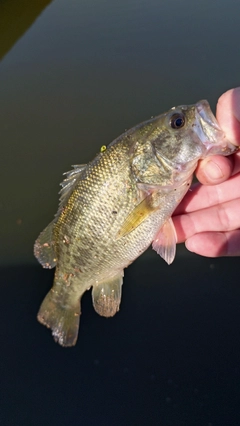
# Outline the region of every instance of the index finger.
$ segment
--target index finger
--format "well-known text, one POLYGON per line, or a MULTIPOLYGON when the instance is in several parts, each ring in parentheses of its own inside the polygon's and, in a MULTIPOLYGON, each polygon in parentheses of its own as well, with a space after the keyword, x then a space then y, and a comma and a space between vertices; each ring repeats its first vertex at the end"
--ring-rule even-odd
MULTIPOLYGON (((218 100, 216 114, 217 119, 228 140, 238 147, 240 144, 240 87, 238 88, 232 89, 224 93, 218 100)), ((204 184, 211 185, 219 184, 229 178, 230 176, 238 171, 234 165, 234 155, 227 158, 219 156, 213 156, 200 161, 196 171, 196 175, 199 181, 204 184)))
POLYGON ((240 171, 240 150, 234 154, 228 157, 219 156, 215 156, 209 157, 203 160, 199 161, 199 163, 195 173, 197 178, 202 184, 207 185, 214 185, 219 184, 227 180, 230 176, 234 175, 240 171), (217 172, 219 174, 217 177, 217 172))
POLYGON ((240 174, 236 174, 226 181, 218 185, 213 185, 209 186, 205 185, 202 185, 198 183, 192 186, 192 187, 185 196, 182 201, 174 212, 174 215, 179 215, 184 213, 188 213, 194 211, 199 210, 238 198, 240 198, 240 174))

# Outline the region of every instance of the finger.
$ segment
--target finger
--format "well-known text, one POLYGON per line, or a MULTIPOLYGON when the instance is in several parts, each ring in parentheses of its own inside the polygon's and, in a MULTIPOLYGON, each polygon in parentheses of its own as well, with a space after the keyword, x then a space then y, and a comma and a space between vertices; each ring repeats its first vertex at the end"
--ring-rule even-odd
POLYGON ((196 170, 196 175, 198 179, 202 184, 209 185, 215 185, 221 183, 229 178, 232 174, 234 166, 233 156, 227 157, 219 156, 215 156, 209 157, 199 161, 198 166, 196 170))
POLYGON ((217 119, 222 129, 225 133, 230 142, 236 145, 240 145, 240 87, 232 89, 224 93, 219 99, 217 105, 216 113, 217 119))
MULTIPOLYGON (((216 115, 220 125, 226 135, 227 139, 235 145, 240 145, 240 87, 227 91, 218 99, 216 115)), ((215 156, 200 161, 196 173, 198 180, 204 184, 217 184, 222 182, 228 178, 232 173, 238 172, 234 168, 233 156, 226 158, 215 156)), ((236 160, 239 160, 238 156, 236 160)))
POLYGON ((234 175, 239 172, 240 172, 240 149, 238 152, 231 156, 231 157, 233 160, 234 165, 233 168, 232 175, 234 175))
POLYGON ((206 208, 235 199, 240 198, 240 172, 226 181, 218 185, 212 186, 205 186, 198 184, 193 185, 175 211, 174 216, 193 211, 206 208))
POLYGON ((215 156, 209 157, 203 160, 200 160, 198 166, 196 170, 196 175, 198 179, 202 184, 209 185, 215 185, 221 183, 226 180, 232 175, 237 174, 240 170, 240 150, 234 154, 228 157, 219 156, 215 156))
POLYGON ((200 255, 208 257, 231 256, 240 256, 240 230, 233 230, 235 231, 221 232, 206 232, 194 235, 187 240, 185 244, 187 249, 200 255))
POLYGON ((204 209, 173 217, 173 220, 177 235, 177 241, 180 242, 186 241, 188 238, 195 234, 212 231, 216 232, 221 231, 219 232, 231 231, 240 228, 240 217, 239 212, 240 202, 240 198, 239 198, 221 204, 204 209))

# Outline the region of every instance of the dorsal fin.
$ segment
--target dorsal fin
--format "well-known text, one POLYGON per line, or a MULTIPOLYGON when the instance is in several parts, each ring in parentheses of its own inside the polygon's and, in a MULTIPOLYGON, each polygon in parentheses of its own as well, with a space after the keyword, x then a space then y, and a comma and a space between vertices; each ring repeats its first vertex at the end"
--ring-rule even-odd
POLYGON ((55 250, 52 233, 53 234, 54 219, 40 234, 34 245, 34 254, 35 256, 43 267, 44 268, 48 268, 50 269, 56 266, 57 258, 55 250))
POLYGON ((63 175, 66 176, 62 183, 60 184, 62 188, 59 193, 60 195, 60 207, 64 203, 67 197, 72 191, 74 187, 74 185, 77 180, 86 166, 86 164, 83 164, 79 165, 72 165, 73 169, 64 173, 63 175))
POLYGON ((62 210, 62 208, 66 201, 67 196, 71 193, 74 188, 74 184, 78 179, 84 169, 85 169, 86 165, 72 165, 73 169, 69 171, 64 173, 66 177, 61 184, 62 188, 60 192, 60 198, 59 207, 54 219, 41 233, 35 243, 34 248, 34 252, 35 256, 44 268, 52 268, 56 266, 57 260, 54 241, 53 240, 53 229, 56 222, 62 210))

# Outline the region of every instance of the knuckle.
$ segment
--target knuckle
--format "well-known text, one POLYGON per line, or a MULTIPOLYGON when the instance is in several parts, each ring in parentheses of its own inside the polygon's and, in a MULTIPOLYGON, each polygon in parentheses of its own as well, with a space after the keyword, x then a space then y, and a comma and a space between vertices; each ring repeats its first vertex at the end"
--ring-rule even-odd
POLYGON ((220 204, 218 207, 217 211, 219 223, 220 225, 220 230, 230 230, 231 228, 231 219, 227 208, 225 208, 225 206, 220 204))

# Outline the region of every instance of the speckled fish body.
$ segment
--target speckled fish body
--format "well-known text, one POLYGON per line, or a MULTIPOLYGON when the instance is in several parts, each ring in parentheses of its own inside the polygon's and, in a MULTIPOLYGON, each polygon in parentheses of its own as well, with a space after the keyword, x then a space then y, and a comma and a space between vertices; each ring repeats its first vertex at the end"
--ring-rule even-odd
POLYGON ((173 108, 168 112, 138 125, 119 137, 99 153, 95 159, 87 165, 74 166, 73 170, 67 173, 62 185, 59 209, 54 219, 40 235, 35 243, 34 250, 35 255, 44 268, 56 268, 53 287, 44 299, 38 314, 39 321, 51 329, 55 340, 63 346, 73 346, 77 341, 80 315, 80 300, 83 293, 91 287, 94 308, 99 314, 107 317, 112 316, 119 310, 124 269, 131 263, 153 243, 153 248, 170 264, 175 257, 176 237, 171 219, 171 215, 188 190, 199 159, 213 154, 228 155, 237 149, 227 141, 211 111, 207 101, 201 101, 195 105, 173 108))

